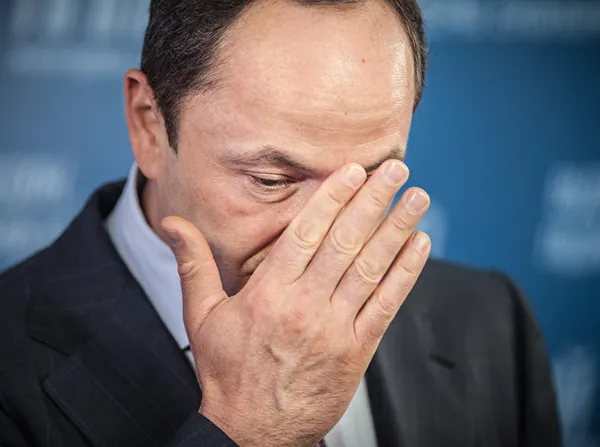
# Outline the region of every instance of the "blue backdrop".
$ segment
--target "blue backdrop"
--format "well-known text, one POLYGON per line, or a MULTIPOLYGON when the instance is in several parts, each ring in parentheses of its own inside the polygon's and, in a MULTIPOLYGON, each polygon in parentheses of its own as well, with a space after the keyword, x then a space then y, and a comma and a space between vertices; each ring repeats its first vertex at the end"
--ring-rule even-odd
MULTIPOLYGON (((600 446, 600 392, 597 388, 600 368, 600 298, 600 5, 596 1, 490 0, 422 0, 432 50, 424 101, 414 120, 407 161, 413 173, 411 182, 424 187, 432 195, 432 209, 421 226, 432 236, 435 256, 486 268, 502 269, 516 279, 528 294, 546 337, 554 364, 567 447, 600 446)), ((123 114, 122 75, 127 68, 137 66, 149 0, 4 0, 0 5, 0 266, 4 268, 53 240, 98 184, 125 175, 132 160, 123 114)))

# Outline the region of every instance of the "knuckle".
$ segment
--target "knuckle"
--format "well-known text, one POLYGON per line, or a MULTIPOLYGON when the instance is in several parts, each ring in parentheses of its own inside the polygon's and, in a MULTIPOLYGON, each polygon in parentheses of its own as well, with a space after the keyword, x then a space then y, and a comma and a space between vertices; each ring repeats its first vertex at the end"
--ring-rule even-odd
POLYGON ((390 217, 391 224, 393 225, 394 229, 400 232, 407 232, 413 226, 407 217, 406 214, 397 212, 391 214, 390 217))
POLYGON ((197 278, 199 273, 199 269, 194 261, 182 261, 178 263, 178 273, 183 283, 184 282, 193 282, 195 278, 197 278))
POLYGON ((374 260, 361 258, 356 260, 354 267, 356 273, 360 281, 364 283, 372 285, 380 282, 384 275, 387 269, 386 266, 381 263, 374 260))
POLYGON ((330 202, 333 202, 336 207, 341 208, 345 206, 346 202, 345 195, 341 188, 331 188, 326 190, 326 196, 330 202))
POLYGON ((418 277, 419 272, 416 266, 411 263, 400 263, 399 262, 398 267, 404 274, 404 276, 408 276, 410 278, 409 279, 418 277))
POLYGON ((360 246, 360 239, 354 230, 340 227, 335 227, 331 230, 330 239, 330 244, 335 251, 342 254, 353 255, 357 252, 360 246))
POLYGON ((252 299, 248 301, 248 305, 252 321, 256 323, 261 323, 267 321, 273 317, 273 307, 271 301, 264 299, 252 299))
POLYGON ((397 311, 398 307, 397 300, 391 299, 388 296, 381 294, 374 295, 375 303, 378 309, 378 314, 381 315, 384 320, 387 321, 393 317, 397 311))
POLYGON ((293 244, 303 250, 312 250, 319 244, 319 234, 318 227, 313 223, 307 220, 304 220, 299 222, 292 227, 291 236, 293 244))
POLYGON ((391 198, 387 192, 381 189, 374 188, 370 191, 368 195, 368 199, 372 204, 378 208, 387 208, 390 202, 391 198))
POLYGON ((310 324, 310 319, 307 312, 302 308, 297 306, 289 310, 286 314, 284 323, 288 329, 295 333, 302 333, 306 332, 310 324))
POLYGON ((183 296, 184 300, 186 297, 194 299, 194 285, 198 283, 198 280, 200 276, 200 271, 193 261, 178 264, 178 271, 180 278, 180 283, 183 296))

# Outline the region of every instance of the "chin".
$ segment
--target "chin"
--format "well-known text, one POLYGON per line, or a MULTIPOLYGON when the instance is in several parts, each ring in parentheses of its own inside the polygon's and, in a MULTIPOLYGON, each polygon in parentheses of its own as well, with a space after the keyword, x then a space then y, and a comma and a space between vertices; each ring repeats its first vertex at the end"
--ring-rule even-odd
POLYGON ((245 286, 251 277, 251 273, 247 275, 240 275, 236 276, 229 281, 223 280, 223 287, 228 296, 233 296, 240 292, 245 286))
POLYGON ((268 252, 262 252, 249 259, 244 263, 242 264, 241 268, 233 271, 229 270, 224 276, 222 273, 222 279, 225 291, 230 296, 237 294, 243 289, 250 279, 251 277, 268 255, 268 252))
POLYGON ((237 295, 243 288, 245 286, 245 282, 244 284, 237 284, 229 287, 225 287, 224 289, 226 293, 229 297, 237 295))

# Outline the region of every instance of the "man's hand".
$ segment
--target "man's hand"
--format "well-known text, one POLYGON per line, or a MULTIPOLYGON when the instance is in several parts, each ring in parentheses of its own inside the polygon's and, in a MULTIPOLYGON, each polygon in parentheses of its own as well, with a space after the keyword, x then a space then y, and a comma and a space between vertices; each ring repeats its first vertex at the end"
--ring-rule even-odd
POLYGON ((229 298, 224 291, 216 264, 206 241, 193 224, 172 216, 163 220, 163 227, 173 240, 182 283, 185 323, 203 396, 200 412, 218 426, 241 446, 310 446, 323 437, 339 420, 347 408, 385 331, 414 284, 429 255, 430 241, 426 234, 412 231, 430 203, 427 195, 420 189, 409 189, 386 218, 386 212, 393 198, 408 176, 408 170, 402 162, 391 160, 382 165, 367 182, 365 170, 357 164, 348 165, 328 178, 278 240, 269 255, 238 294, 229 298))

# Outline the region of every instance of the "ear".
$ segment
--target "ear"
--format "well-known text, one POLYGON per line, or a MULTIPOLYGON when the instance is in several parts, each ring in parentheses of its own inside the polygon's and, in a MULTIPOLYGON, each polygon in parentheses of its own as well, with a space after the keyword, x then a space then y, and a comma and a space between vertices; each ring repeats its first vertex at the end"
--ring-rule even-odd
POLYGON ((126 118, 133 154, 138 166, 146 178, 155 180, 163 168, 168 151, 173 151, 169 144, 163 117, 159 110, 152 90, 145 75, 140 70, 132 69, 126 73, 124 80, 124 87, 126 118))

